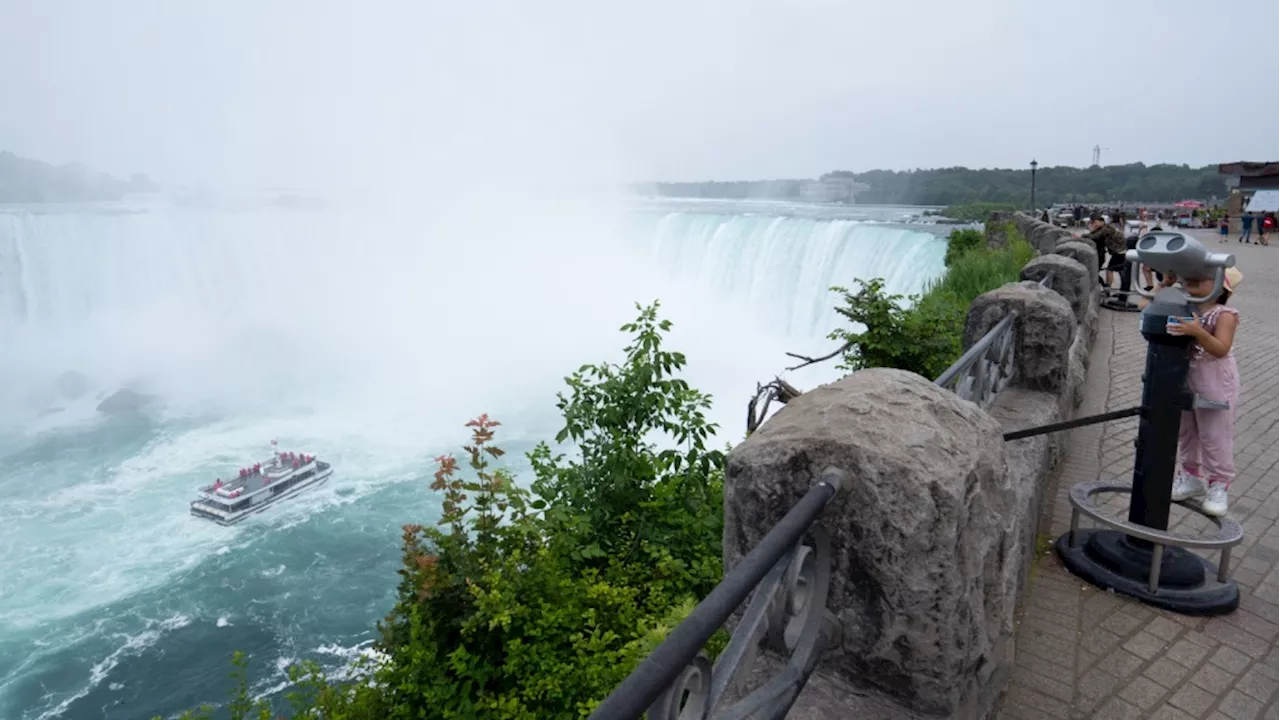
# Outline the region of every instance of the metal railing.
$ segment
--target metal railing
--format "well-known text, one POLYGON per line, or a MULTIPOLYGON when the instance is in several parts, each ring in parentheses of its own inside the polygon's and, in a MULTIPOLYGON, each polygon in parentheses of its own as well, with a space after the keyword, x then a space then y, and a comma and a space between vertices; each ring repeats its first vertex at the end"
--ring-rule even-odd
POLYGON ((846 487, 844 472, 831 467, 766 535, 593 712, 590 720, 633 720, 645 714, 649 720, 725 720, 736 717, 780 720, 786 716, 817 664, 824 646, 823 627, 828 624, 826 604, 831 578, 831 556, 829 535, 818 519, 830 501, 846 487), (745 687, 761 645, 788 655, 787 667, 752 691, 745 687), (713 665, 703 647, 749 597, 749 603, 728 644, 713 665), (731 695, 739 698, 724 708, 731 695))
MULTIPOLYGON (((831 581, 831 553, 829 536, 819 519, 828 504, 846 487, 845 474, 830 467, 796 504, 690 613, 591 714, 590 720, 723 720, 738 719, 783 720, 815 669, 825 645, 824 628, 830 628, 828 635, 840 633, 839 623, 830 619, 826 604, 831 581), (753 690, 746 687, 761 646, 786 654, 786 667, 753 690), (713 664, 703 647, 749 597, 749 602, 726 647, 713 664)), ((1013 335, 1017 313, 1011 312, 969 349, 934 383, 988 408, 1013 373, 1013 335)), ((1053 280, 1052 272, 1039 281, 1044 288, 1053 280)))
MULTIPOLYGON (((962 398, 974 403, 987 410, 1011 379, 1014 372, 1014 332, 1017 316, 1017 312, 1010 312, 971 347, 935 381, 935 385, 952 390, 962 398)), ((1054 276, 1051 271, 1039 280, 1039 286, 1048 288, 1054 276)))

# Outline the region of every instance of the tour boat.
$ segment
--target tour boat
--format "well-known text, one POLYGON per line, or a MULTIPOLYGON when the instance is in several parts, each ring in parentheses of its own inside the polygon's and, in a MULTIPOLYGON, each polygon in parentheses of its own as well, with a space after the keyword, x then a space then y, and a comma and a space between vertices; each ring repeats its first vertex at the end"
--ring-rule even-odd
POLYGON ((191 513, 196 516, 214 521, 222 525, 232 525, 249 516, 262 511, 271 505, 300 493, 311 487, 323 484, 333 472, 331 465, 305 453, 274 452, 269 460, 241 469, 237 476, 225 481, 220 478, 213 484, 198 489, 198 498, 190 503, 191 513))

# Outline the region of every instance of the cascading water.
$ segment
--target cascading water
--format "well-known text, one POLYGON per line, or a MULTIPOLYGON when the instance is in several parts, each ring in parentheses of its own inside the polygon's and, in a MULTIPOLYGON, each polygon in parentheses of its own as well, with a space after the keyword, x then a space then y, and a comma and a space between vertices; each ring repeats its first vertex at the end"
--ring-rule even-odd
POLYGON ((889 293, 918 294, 940 273, 945 248, 934 235, 913 228, 856 220, 677 212, 658 216, 651 232, 643 234, 653 238, 650 248, 655 260, 692 285, 707 289, 728 301, 749 308, 789 338, 823 337, 842 322, 835 310, 831 286, 851 287, 853 279, 884 278, 889 293))
POLYGON ((557 430, 553 398, 563 376, 583 363, 616 357, 634 303, 662 298, 664 315, 677 322, 670 344, 689 355, 689 382, 714 394, 725 439, 740 437, 743 396, 789 363, 783 353, 830 350, 825 334, 838 324, 827 287, 883 276, 892 292, 916 293, 941 272, 944 242, 921 228, 890 224, 903 210, 814 211, 748 204, 651 204, 622 215, 536 208, 389 215, 361 210, 209 209, 156 203, 143 206, 0 211, 0 495, 0 718, 143 718, 222 699, 231 651, 251 653, 257 693, 279 691, 289 662, 308 656, 334 668, 371 643, 374 623, 392 604, 401 523, 429 521, 439 510, 427 487, 431 457, 461 444, 466 418, 487 411, 505 421, 500 438, 512 457, 557 430), (262 455, 277 435, 285 448, 311 451, 332 460, 338 472, 328 484, 231 529, 187 516, 190 489, 262 455), (157 403, 135 418, 101 417, 94 409, 101 396, 127 385, 158 395, 157 403), (83 372, 89 390, 70 394, 55 381, 65 371, 83 372))

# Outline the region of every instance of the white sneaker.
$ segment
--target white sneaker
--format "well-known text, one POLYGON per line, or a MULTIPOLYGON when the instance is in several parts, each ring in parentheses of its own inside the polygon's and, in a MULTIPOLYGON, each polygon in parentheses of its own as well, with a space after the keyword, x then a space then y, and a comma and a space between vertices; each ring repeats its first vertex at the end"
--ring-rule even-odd
POLYGON ((1205 513, 1214 517, 1222 517, 1227 513, 1228 507, 1227 485, 1224 483, 1212 483, 1209 486, 1206 494, 1201 504, 1202 509, 1205 513))
POLYGON ((1179 470, 1175 476, 1171 496, 1171 500, 1175 502, 1186 500, 1190 498, 1204 494, 1206 490, 1203 480, 1187 473, 1183 470, 1179 470))

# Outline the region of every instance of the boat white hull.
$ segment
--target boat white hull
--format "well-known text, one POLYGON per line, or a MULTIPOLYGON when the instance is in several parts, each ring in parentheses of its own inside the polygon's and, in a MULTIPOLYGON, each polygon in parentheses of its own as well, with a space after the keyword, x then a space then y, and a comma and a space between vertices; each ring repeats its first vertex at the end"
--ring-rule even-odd
POLYGON ((333 467, 328 467, 291 487, 281 494, 269 497, 242 510, 232 512, 213 507, 209 504, 195 503, 191 505, 191 515, 212 521, 224 526, 233 525, 252 515, 259 513, 285 500, 295 496, 311 488, 325 483, 333 471, 333 467))

